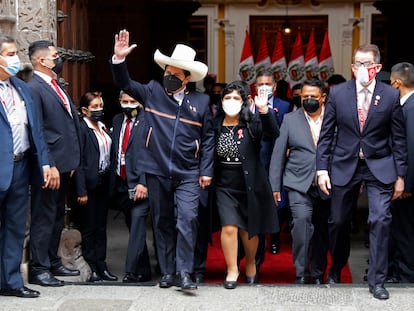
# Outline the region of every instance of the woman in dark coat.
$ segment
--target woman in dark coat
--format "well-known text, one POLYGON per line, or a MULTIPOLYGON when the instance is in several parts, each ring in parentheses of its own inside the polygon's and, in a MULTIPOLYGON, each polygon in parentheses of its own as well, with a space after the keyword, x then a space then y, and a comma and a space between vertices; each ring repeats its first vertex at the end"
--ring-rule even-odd
POLYGON ((246 258, 246 277, 247 283, 257 283, 255 258, 258 242, 258 234, 279 231, 278 219, 270 185, 266 172, 259 159, 260 140, 274 140, 280 133, 275 119, 268 108, 266 94, 259 94, 255 99, 257 113, 253 114, 249 107, 248 93, 239 80, 227 85, 223 91, 221 99, 223 112, 215 118, 215 170, 214 201, 219 214, 221 225, 221 243, 227 267, 227 273, 224 285, 226 289, 236 288, 239 271, 237 262, 238 246, 238 235, 240 235, 246 258))

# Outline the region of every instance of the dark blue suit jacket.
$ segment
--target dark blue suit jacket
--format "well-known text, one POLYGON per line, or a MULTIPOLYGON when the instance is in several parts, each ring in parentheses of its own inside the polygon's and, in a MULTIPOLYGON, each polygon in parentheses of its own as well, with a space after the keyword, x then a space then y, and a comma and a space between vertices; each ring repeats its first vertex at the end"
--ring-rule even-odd
MULTIPOLYGON (((128 188, 133 189, 138 184, 146 185, 146 179, 145 174, 142 169, 138 164, 138 159, 141 158, 145 147, 145 137, 147 130, 147 126, 144 117, 144 111, 141 110, 139 114, 135 119, 135 121, 132 125, 132 127, 125 156, 125 162, 128 188)), ((124 118, 124 114, 121 113, 114 116, 113 121, 111 154, 110 185, 111 191, 115 189, 116 182, 119 148, 121 131, 124 118)))
MULTIPOLYGON (((47 153, 47 149, 44 141, 37 114, 31 94, 25 83, 21 80, 11 76, 10 82, 20 95, 20 99, 25 102, 29 127, 29 137, 32 153, 37 159, 37 167, 41 169, 45 165, 49 164, 47 153)), ((13 140, 11 128, 6 112, 3 105, 0 105, 0 134, 1 138, 0 149, 0 191, 6 191, 9 187, 12 179, 14 163, 13 156, 13 140)), ((35 181, 41 185, 43 182, 43 171, 40 171, 35 175, 41 177, 35 181)))
MULTIPOLYGON (((44 137, 48 147, 49 162, 51 166, 56 166, 60 173, 69 172, 76 169, 80 162, 79 127, 79 119, 75 108, 71 102, 70 105, 73 118, 66 109, 63 102, 54 89, 50 86, 39 76, 35 73, 28 84, 33 94, 33 98, 37 109, 39 118, 41 122, 44 137)), ((71 101, 69 94, 67 96, 71 101)))
POLYGON ((414 191, 414 147, 413 143, 414 139, 414 94, 412 94, 406 101, 403 106, 403 112, 405 121, 407 141, 408 155, 407 160, 408 158, 408 168, 405 180, 405 191, 413 193, 414 191))
POLYGON ((128 72, 126 62, 118 64, 113 64, 111 68, 116 85, 145 106, 146 118, 149 128, 146 140, 147 142, 144 155, 140 160, 143 170, 148 173, 160 176, 169 177, 180 180, 189 180, 198 181, 200 176, 213 176, 214 140, 214 133, 211 115, 209 108, 209 96, 195 91, 187 91, 181 105, 167 95, 163 86, 158 82, 153 80, 145 85, 131 79, 128 72))
POLYGON ((317 170, 329 170, 329 163, 332 162, 330 177, 333 184, 340 186, 345 186, 353 176, 357 167, 360 147, 362 148, 367 165, 372 173, 381 183, 388 184, 395 182, 397 176, 405 176, 407 169, 407 146, 403 114, 399 99, 399 92, 390 86, 377 80, 367 118, 361 134, 357 109, 356 84, 354 79, 338 85, 330 91, 325 108, 325 112, 317 150, 317 170), (337 128, 336 144, 334 146, 334 136, 337 128))

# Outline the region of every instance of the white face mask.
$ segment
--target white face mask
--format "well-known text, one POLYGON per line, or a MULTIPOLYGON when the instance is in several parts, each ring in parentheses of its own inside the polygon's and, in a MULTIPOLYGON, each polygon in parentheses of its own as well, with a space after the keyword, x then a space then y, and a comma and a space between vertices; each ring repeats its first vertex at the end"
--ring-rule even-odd
POLYGON ((273 87, 268 85, 263 85, 256 88, 258 89, 258 93, 260 93, 260 91, 262 91, 266 93, 268 98, 272 97, 273 93, 273 87))
POLYGON ((376 69, 375 67, 367 68, 364 66, 360 66, 356 74, 356 79, 361 85, 365 86, 367 85, 375 78, 376 74, 376 69))
POLYGON ((226 114, 227 115, 231 117, 237 116, 240 112, 242 107, 242 102, 234 99, 227 99, 222 101, 222 105, 223 109, 226 114))

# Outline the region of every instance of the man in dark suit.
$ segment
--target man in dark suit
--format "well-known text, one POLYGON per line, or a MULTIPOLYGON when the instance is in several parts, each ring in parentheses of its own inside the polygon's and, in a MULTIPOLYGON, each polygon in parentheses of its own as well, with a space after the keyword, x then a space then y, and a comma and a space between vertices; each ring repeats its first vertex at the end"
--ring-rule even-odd
POLYGON ((296 284, 309 284, 311 275, 315 284, 323 284, 327 260, 328 243, 327 224, 330 202, 325 195, 321 198, 316 181, 316 147, 322 122, 326 95, 323 83, 317 79, 304 80, 301 92, 302 107, 292 113, 285 115, 280 131, 280 135, 276 140, 270 163, 269 176, 276 205, 281 201, 281 193, 282 187, 286 188, 293 220, 292 237, 292 255, 296 273, 296 284), (281 183, 283 175, 283 187, 281 183))
POLYGON ((147 181, 150 207, 152 212, 157 254, 162 275, 159 285, 162 289, 174 286, 174 274, 180 289, 194 289, 198 288, 189 275, 193 272, 194 254, 198 223, 197 218, 200 190, 210 185, 213 173, 214 141, 214 134, 210 111, 208 106, 209 100, 208 95, 187 89, 187 83, 203 80, 209 68, 195 59, 196 51, 184 44, 177 44, 171 56, 167 56, 157 50, 154 55, 154 61, 164 70, 163 85, 154 80, 145 85, 133 80, 129 76, 125 58, 137 45, 129 45, 129 32, 122 30, 115 36, 114 53, 111 61, 114 80, 118 87, 141 102, 145 107, 148 131, 144 156, 140 158, 142 167, 147 174, 147 181))
MULTIPOLYGON (((276 82, 272 70, 266 69, 257 73, 255 85, 257 93, 261 90, 265 91, 268 95, 268 104, 277 121, 279 129, 286 113, 290 112, 290 103, 287 101, 282 99, 277 92, 279 83, 281 85, 280 90, 281 92, 284 87, 283 86, 286 81, 280 81, 276 82)), ((270 161, 275 141, 262 141, 261 144, 260 156, 261 162, 268 173, 269 169, 270 161)), ((288 203, 287 192, 282 188, 282 196, 278 208, 278 213, 280 225, 287 219, 288 203)), ((266 243, 265 236, 261 234, 259 236, 259 244, 256 257, 256 261, 259 268, 262 262, 263 263, 265 255, 266 243)), ((273 254, 278 254, 280 247, 280 232, 270 234, 270 252, 273 254)))
POLYGON ((110 187, 111 193, 119 209, 123 211, 125 216, 127 226, 129 230, 129 236, 127 254, 125 268, 126 273, 123 279, 123 283, 130 283, 143 282, 151 280, 151 269, 148 251, 146 241, 146 220, 149 213, 147 184, 145 174, 137 165, 139 156, 141 158, 145 147, 146 124, 144 118, 144 113, 142 105, 136 100, 127 94, 121 91, 119 100, 123 113, 115 115, 113 119, 111 158, 110 181, 110 187), (126 136, 129 129, 129 137, 126 141, 126 136))
POLYGON ((392 201, 391 206, 392 221, 391 226, 390 260, 388 274, 393 282, 414 283, 414 238, 414 201, 413 195, 414 191, 414 147, 412 143, 414 139, 414 64, 403 62, 394 65, 391 69, 390 82, 391 86, 399 90, 400 94, 400 102, 402 106, 404 117, 406 131, 408 154, 408 166, 407 173, 405 177, 405 189, 399 199, 392 201))
POLYGON ((33 96, 43 130, 43 134, 48 147, 48 155, 53 175, 60 177, 60 187, 56 189, 43 189, 39 187, 32 188, 30 240, 31 258, 29 269, 29 283, 45 286, 60 286, 64 285, 63 281, 56 279, 55 276, 75 276, 80 274, 79 270, 74 270, 64 267, 57 253, 60 241, 61 233, 64 226, 65 201, 69 187, 69 181, 71 176, 80 163, 79 122, 77 112, 69 96, 61 86, 57 84, 56 79, 62 68, 62 61, 55 46, 51 42, 42 40, 31 43, 29 47, 29 57, 34 70, 33 76, 27 84, 32 91, 33 96))
POLYGON ((0 109, 0 216, 0 295, 28 298, 37 298, 40 293, 24 286, 24 282, 20 272, 26 229, 26 225, 29 194, 29 177, 35 168, 39 170, 34 174, 37 178, 32 181, 37 186, 55 188, 58 184, 58 180, 51 175, 47 151, 37 114, 31 94, 25 83, 19 79, 14 77, 20 69, 20 62, 17 52, 16 42, 12 37, 0 33, 0 98, 1 102, 0 109))
POLYGON ((350 250, 350 223, 357 196, 358 197, 362 183, 367 194, 369 211, 368 222, 370 226, 369 241, 370 249, 368 277, 369 290, 376 299, 389 299, 389 294, 384 285, 387 274, 388 262, 388 247, 390 232, 391 217, 390 208, 391 200, 399 197, 404 189, 404 179, 407 169, 407 148, 403 114, 398 91, 374 78, 381 69, 379 48, 372 44, 364 44, 355 50, 352 68, 355 79, 339 84, 330 90, 317 149, 317 167, 318 183, 322 191, 333 196, 329 221, 330 249, 332 257, 332 265, 328 277, 328 283, 340 283, 341 270, 348 261, 350 250))

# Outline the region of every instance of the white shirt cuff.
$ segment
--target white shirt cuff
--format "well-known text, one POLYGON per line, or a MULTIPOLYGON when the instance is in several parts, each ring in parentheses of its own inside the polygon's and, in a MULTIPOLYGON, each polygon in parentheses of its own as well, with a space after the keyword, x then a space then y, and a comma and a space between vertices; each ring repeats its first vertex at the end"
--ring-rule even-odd
POLYGON ((112 57, 112 64, 119 64, 125 61, 125 58, 121 59, 122 60, 116 59, 116 57, 114 54, 112 57))
POLYGON ((328 171, 326 170, 318 170, 317 172, 317 176, 326 175, 328 175, 328 171))

